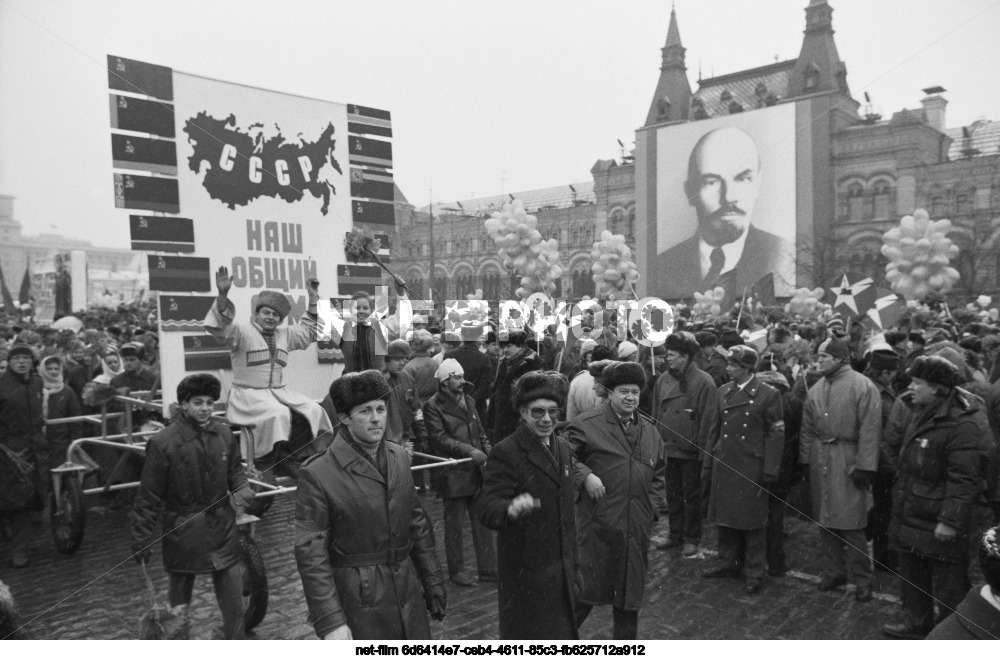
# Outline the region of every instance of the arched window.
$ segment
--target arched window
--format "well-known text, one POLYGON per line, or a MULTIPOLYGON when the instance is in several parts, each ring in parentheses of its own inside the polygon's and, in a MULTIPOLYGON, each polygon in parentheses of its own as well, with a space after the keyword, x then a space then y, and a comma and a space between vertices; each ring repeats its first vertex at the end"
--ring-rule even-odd
POLYGON ((956 213, 969 213, 971 205, 970 202, 970 195, 964 194, 958 194, 956 197, 956 213))
POLYGON ((947 205, 945 197, 940 195, 932 198, 931 203, 931 216, 935 218, 941 218, 947 214, 947 205))
POLYGON ((848 221, 853 222, 859 222, 865 220, 865 205, 864 190, 860 183, 854 183, 847 189, 848 211, 848 221))
POLYGON ((880 181, 874 185, 874 219, 879 220, 891 219, 893 213, 892 208, 893 204, 892 195, 892 190, 888 182, 880 181))
POLYGON ((629 240, 635 240, 635 209, 634 207, 629 210, 628 218, 626 238, 629 240))

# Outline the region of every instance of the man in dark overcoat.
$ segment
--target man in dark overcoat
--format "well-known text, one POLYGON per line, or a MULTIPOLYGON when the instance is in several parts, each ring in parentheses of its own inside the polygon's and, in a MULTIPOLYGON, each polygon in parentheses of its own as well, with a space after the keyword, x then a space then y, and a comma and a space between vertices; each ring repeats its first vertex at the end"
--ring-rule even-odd
POLYGON ((239 505, 248 505, 254 498, 243 471, 239 445, 226 424, 212 418, 213 407, 220 394, 221 382, 209 374, 195 374, 182 379, 177 388, 177 399, 182 411, 178 419, 149 439, 139 487, 131 516, 132 549, 138 562, 145 562, 158 534, 157 523, 162 505, 163 564, 169 576, 168 599, 172 607, 191 602, 195 574, 211 574, 216 595, 223 617, 223 632, 226 639, 244 639, 242 571, 240 567, 241 553, 230 491, 239 505))
POLYGON ((389 385, 377 370, 346 374, 332 383, 329 394, 341 421, 340 431, 328 449, 306 461, 301 468, 296 496, 294 553, 312 623, 318 636, 325 640, 376 639, 412 640, 432 638, 425 608, 437 620, 444 618, 446 595, 435 550, 432 525, 416 493, 405 448, 384 439, 389 385))
POLYGON ((719 527, 718 543, 720 566, 702 573, 706 578, 739 577, 745 566, 746 577, 745 590, 750 595, 758 593, 762 587, 766 554, 766 528, 769 506, 769 488, 777 483, 782 459, 785 427, 781 398, 778 391, 762 382, 755 374, 759 356, 751 346, 734 346, 728 353, 728 372, 731 380, 720 388, 721 422, 708 456, 713 461, 709 510, 709 519, 719 527))
POLYGON ((527 333, 521 330, 509 332, 506 342, 501 341, 503 358, 499 363, 495 379, 490 392, 488 412, 488 424, 492 429, 492 441, 496 443, 513 433, 520 421, 518 410, 511 403, 514 382, 525 373, 542 370, 546 367, 543 359, 530 348, 527 342, 527 333))
POLYGON ((582 414, 569 426, 567 438, 577 460, 576 475, 582 491, 578 507, 578 543, 584 586, 577 605, 577 621, 581 626, 594 605, 613 605, 613 638, 617 640, 636 639, 638 619, 647 574, 649 541, 654 514, 652 487, 655 466, 660 454, 660 437, 652 422, 638 413, 639 396, 647 378, 639 363, 621 362, 608 366, 602 374, 602 384, 609 392, 607 407, 582 414))
POLYGON ((495 444, 487 463, 485 482, 478 508, 480 520, 488 527, 497 530, 499 634, 501 639, 577 639, 578 632, 574 607, 578 582, 575 511, 576 491, 571 453, 567 443, 553 432, 569 389, 565 376, 550 372, 531 372, 520 378, 513 398, 522 422, 512 434, 495 444))

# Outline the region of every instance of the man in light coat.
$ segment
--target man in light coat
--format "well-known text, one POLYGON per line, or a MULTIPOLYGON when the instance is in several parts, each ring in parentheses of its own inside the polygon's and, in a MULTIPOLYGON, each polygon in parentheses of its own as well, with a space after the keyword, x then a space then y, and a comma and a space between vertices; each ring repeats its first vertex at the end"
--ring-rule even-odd
POLYGON ((622 362, 609 365, 602 374, 602 385, 609 391, 608 404, 604 408, 583 413, 569 425, 567 438, 577 460, 575 473, 582 490, 578 505, 578 542, 584 586, 576 607, 578 624, 582 624, 595 605, 613 604, 613 638, 617 640, 636 639, 638 618, 647 573, 649 540, 653 518, 652 483, 655 466, 660 454, 660 440, 654 424, 637 412, 640 392, 645 383, 645 373, 639 364, 622 362))
POLYGON ((808 392, 803 414, 799 463, 809 465, 814 521, 821 525, 820 539, 826 562, 818 588, 822 591, 832 590, 847 583, 849 574, 856 587, 855 599, 864 602, 871 600, 872 565, 864 532, 872 502, 870 489, 878 468, 882 421, 880 392, 869 379, 851 368, 848 343, 840 339, 829 339, 820 345, 817 361, 822 377, 808 392))

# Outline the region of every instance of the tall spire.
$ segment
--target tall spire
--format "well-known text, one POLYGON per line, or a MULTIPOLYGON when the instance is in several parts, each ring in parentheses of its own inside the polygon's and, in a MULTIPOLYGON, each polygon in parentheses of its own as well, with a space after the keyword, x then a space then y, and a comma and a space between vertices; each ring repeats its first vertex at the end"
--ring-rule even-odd
POLYGON ((833 36, 832 14, 833 10, 826 0, 811 0, 805 10, 806 16, 806 24, 801 51, 789 81, 789 97, 825 92, 837 91, 849 97, 850 93, 846 77, 846 66, 840 59, 833 36))
POLYGON ((660 71, 660 75, 645 125, 651 125, 660 123, 687 119, 691 96, 690 83, 687 78, 685 60, 685 49, 682 45, 675 10, 672 6, 665 46, 661 50, 662 55, 660 71))

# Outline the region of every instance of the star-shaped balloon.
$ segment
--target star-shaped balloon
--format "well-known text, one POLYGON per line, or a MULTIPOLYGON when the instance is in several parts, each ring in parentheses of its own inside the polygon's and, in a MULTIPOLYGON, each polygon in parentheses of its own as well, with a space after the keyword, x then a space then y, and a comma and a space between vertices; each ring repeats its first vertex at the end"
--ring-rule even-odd
POLYGON ((851 317, 865 315, 868 309, 874 307, 876 295, 876 290, 874 286, 874 282, 871 277, 865 277, 852 282, 849 274, 845 274, 835 280, 829 288, 833 295, 832 307, 834 312, 838 312, 851 317))

